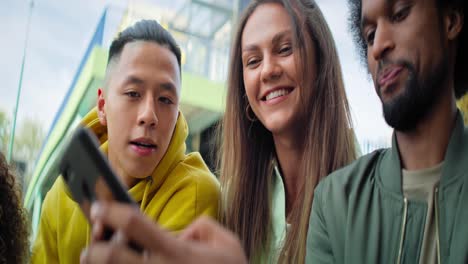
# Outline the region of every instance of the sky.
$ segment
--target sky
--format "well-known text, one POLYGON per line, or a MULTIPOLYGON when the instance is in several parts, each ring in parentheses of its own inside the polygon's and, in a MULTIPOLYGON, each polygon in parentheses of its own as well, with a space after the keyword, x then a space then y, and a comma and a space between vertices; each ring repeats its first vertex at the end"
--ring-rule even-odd
MULTIPOLYGON (((68 89, 94 31, 97 23, 105 6, 109 4, 111 0, 34 0, 25 64, 18 116, 19 123, 26 118, 31 118, 41 121, 47 133, 68 89)), ((382 116, 381 105, 365 68, 360 62, 348 28, 348 12, 346 0, 316 0, 325 16, 333 33, 342 65, 347 95, 350 103, 355 131, 359 142, 367 141, 388 143, 391 136, 391 129, 386 125, 382 116)), ((0 75, 2 82, 0 86, 0 110, 5 111, 12 117, 18 88, 22 56, 24 47, 30 0, 0 0, 0 18, 3 36, 0 42, 0 75)), ((128 1, 113 0, 110 6, 108 29, 116 26, 123 9, 128 1)), ((179 5, 185 0, 151 0, 145 0, 156 5, 179 5)))

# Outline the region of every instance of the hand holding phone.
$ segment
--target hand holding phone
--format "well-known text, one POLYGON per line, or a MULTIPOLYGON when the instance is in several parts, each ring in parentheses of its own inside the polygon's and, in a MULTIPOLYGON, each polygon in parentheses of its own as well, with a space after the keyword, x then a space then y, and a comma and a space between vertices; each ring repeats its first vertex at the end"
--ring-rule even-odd
MULTIPOLYGON (((115 201, 132 205, 137 206, 111 168, 106 157, 99 149, 99 145, 97 139, 91 131, 84 127, 79 127, 75 132, 65 148, 59 166, 59 170, 67 185, 71 193, 74 200, 80 205, 81 209, 90 223, 90 208, 92 203, 96 201, 115 201)), ((114 231, 107 227, 104 227, 103 239, 108 240, 112 238, 114 231)), ((134 244, 130 243, 132 247, 138 251, 142 250, 134 244)))

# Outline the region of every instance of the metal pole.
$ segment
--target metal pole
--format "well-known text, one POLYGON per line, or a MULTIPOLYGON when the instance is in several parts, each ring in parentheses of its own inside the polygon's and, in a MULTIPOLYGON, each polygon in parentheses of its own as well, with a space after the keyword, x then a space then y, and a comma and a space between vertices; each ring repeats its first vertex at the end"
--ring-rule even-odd
POLYGON ((14 106, 13 122, 11 131, 8 151, 7 158, 8 163, 11 163, 12 159, 12 156, 14 141, 16 126, 18 107, 19 109, 19 103, 20 95, 21 95, 23 75, 26 57, 26 53, 29 35, 30 23, 32 13, 34 5, 34 0, 31 0, 30 4, 29 5, 29 12, 27 20, 26 33, 24 45, 22 61, 21 66, 19 82, 17 94, 15 108, 14 106))

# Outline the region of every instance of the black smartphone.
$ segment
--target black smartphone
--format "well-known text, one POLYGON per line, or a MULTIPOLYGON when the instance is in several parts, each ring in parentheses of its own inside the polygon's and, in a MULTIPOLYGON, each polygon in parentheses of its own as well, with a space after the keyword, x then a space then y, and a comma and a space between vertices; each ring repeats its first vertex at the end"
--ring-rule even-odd
MULTIPOLYGON (((73 198, 80 206, 85 216, 90 220, 90 206, 95 201, 115 201, 138 206, 129 195, 125 188, 111 168, 106 157, 99 149, 98 141, 95 135, 88 129, 84 127, 78 127, 65 147, 63 153, 59 166, 60 173, 64 179, 73 198)), ((103 239, 108 240, 112 238, 114 232, 110 228, 105 227, 103 239)), ((141 249, 133 243, 129 245, 134 249, 141 252, 141 249)))

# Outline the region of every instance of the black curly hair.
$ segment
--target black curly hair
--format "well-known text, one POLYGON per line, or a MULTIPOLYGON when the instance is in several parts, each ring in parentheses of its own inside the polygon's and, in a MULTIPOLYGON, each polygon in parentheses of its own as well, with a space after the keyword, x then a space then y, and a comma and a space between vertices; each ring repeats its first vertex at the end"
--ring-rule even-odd
POLYGON ((21 203, 21 196, 18 184, 16 184, 15 177, 12 173, 5 159, 4 155, 0 152, 0 263, 26 263, 28 258, 29 246, 28 235, 29 237, 29 230, 27 222, 26 212, 21 203))
MULTIPOLYGON (((467 30, 468 25, 465 24, 459 36, 455 69, 455 94, 458 100, 468 91, 468 75, 466 71, 468 67, 468 28, 467 30)), ((350 29, 357 47, 362 62, 367 68, 367 46, 361 31, 361 16, 362 0, 348 0, 350 11, 349 23, 350 29)), ((464 0, 435 0, 440 10, 446 10, 446 8, 453 7, 459 10, 463 13, 465 18, 464 20, 466 23, 466 17, 468 14, 468 1, 464 0)))

